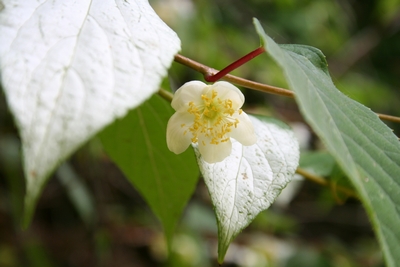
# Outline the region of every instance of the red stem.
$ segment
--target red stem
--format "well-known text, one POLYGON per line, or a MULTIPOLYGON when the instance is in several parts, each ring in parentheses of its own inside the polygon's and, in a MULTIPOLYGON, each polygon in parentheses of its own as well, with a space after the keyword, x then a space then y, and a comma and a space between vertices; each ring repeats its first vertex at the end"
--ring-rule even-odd
POLYGON ((213 75, 205 75, 204 77, 207 82, 215 82, 217 81, 229 73, 255 57, 261 54, 265 51, 264 47, 260 47, 255 50, 244 56, 226 67, 220 71, 213 75))

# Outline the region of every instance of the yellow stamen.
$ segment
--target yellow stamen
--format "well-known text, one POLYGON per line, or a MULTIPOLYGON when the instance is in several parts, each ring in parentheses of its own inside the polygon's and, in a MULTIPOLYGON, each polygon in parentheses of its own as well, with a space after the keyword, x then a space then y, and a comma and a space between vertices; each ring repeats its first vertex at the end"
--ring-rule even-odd
MULTIPOLYGON (((211 93, 200 95, 204 103, 196 106, 193 101, 189 102, 188 112, 194 115, 194 122, 192 126, 187 129, 192 133, 192 142, 195 143, 198 141, 198 135, 202 134, 211 140, 209 143, 217 145, 222 142, 227 142, 229 139, 228 133, 232 131, 232 127, 237 127, 239 120, 231 117, 237 112, 239 114, 243 113, 241 109, 237 110, 232 109, 233 104, 231 99, 226 99, 222 100, 216 96, 218 96, 218 92, 212 89, 211 93)), ((203 140, 201 144, 206 145, 206 144, 203 140)), ((183 123, 181 127, 185 126, 183 123)), ((186 134, 185 130, 184 134, 186 134)))

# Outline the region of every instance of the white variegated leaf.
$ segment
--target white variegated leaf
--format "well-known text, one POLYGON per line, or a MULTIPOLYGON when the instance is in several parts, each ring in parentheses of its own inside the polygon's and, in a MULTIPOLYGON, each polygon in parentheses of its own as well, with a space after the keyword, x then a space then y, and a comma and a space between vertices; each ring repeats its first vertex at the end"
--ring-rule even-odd
POLYGON ((28 221, 38 196, 47 178, 57 165, 97 132, 116 119, 125 115, 129 109, 135 108, 157 91, 158 87, 180 46, 180 41, 176 34, 161 21, 146 0, 4 0, 0 16, 0 60, 1 80, 10 110, 14 116, 22 140, 25 172, 27 181, 26 210, 26 217, 28 221))
POLYGON ((274 120, 250 116, 258 139, 256 144, 251 146, 244 146, 232 138, 232 151, 229 157, 221 162, 210 164, 204 161, 195 145, 194 145, 199 166, 211 196, 212 202, 214 206, 218 224, 218 261, 222 262, 229 245, 234 238, 262 211, 268 208, 286 185, 291 181, 299 162, 299 145, 292 131, 285 125, 274 120))

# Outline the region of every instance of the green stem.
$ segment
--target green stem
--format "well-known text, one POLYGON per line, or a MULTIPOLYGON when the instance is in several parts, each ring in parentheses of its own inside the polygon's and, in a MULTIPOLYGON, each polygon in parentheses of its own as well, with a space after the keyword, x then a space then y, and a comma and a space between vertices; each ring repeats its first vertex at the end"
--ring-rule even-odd
POLYGON ((158 96, 159 95, 166 100, 170 102, 172 102, 173 96, 174 95, 170 92, 161 88, 160 88, 158 92, 158 96))
POLYGON ((330 182, 321 176, 315 175, 301 168, 298 168, 295 172, 301 175, 308 180, 309 180, 320 185, 329 187, 336 191, 341 192, 347 195, 347 196, 359 199, 359 198, 356 192, 349 188, 341 186, 336 185, 330 182))

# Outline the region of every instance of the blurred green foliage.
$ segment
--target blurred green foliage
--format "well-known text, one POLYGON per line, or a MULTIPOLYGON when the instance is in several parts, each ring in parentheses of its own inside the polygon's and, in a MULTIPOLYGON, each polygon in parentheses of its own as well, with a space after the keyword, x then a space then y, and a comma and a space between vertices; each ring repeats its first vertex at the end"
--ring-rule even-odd
MULTIPOLYGON (((87 192, 83 202, 72 199, 71 186, 65 186, 57 173, 51 179, 40 199, 32 224, 27 231, 20 231, 19 220, 22 207, 23 183, 18 136, 3 96, 0 92, 0 266, 8 267, 53 266, 216 266, 216 227, 208 194, 201 181, 177 229, 172 252, 168 261, 161 228, 144 201, 102 150, 97 139, 91 141, 74 155, 68 163, 79 181, 80 192, 87 192)), ((314 46, 322 50, 327 57, 332 76, 338 88, 351 97, 379 112, 399 116, 400 58, 400 4, 398 0, 337 1, 331 0, 278 0, 225 1, 221 0, 152 0, 152 4, 156 11, 178 34, 182 41, 182 54, 211 67, 220 69, 257 47, 259 42, 251 20, 256 16, 278 43, 296 43, 314 46)), ((234 242, 228 252, 224 266, 341 267, 373 267, 384 266, 378 246, 362 207, 358 201, 350 199, 343 205, 338 205, 330 190, 300 179, 286 205, 274 205, 255 220, 234 242)), ((248 109, 278 117, 289 122, 304 122, 292 99, 260 93, 244 89, 248 109)), ((280 71, 266 55, 262 55, 236 70, 233 74, 249 79, 282 87, 287 86, 280 71)), ((170 84, 175 89, 188 80, 202 79, 201 75, 175 62, 170 71, 170 84)), ((312 131, 304 152, 318 152, 307 164, 323 163, 328 165, 326 156, 316 157, 325 150, 312 131)), ((330 174, 325 167, 322 174, 344 179, 334 166, 330 174)), ((389 124, 399 134, 399 125, 389 124)))

